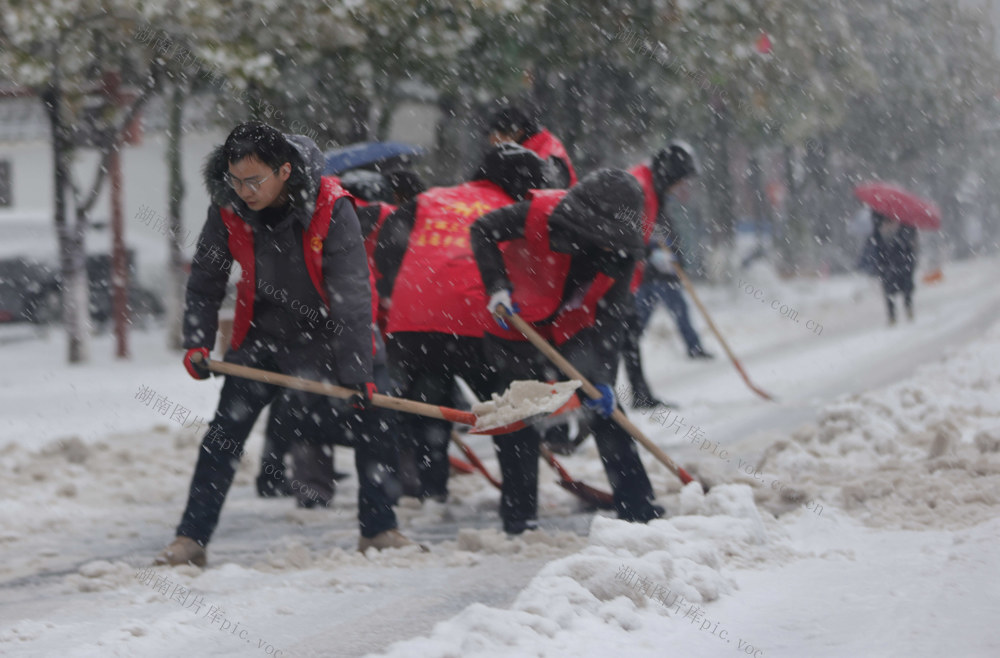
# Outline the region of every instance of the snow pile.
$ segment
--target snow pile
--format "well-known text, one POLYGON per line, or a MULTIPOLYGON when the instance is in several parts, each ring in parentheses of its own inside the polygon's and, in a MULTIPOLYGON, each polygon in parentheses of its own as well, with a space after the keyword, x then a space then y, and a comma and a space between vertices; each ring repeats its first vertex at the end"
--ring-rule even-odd
MULTIPOLYGON (((0 577, 11 577, 41 571, 67 569, 65 543, 68 538, 90 526, 91 540, 96 545, 99 537, 118 546, 133 539, 164 519, 149 515, 151 507, 168 504, 180 511, 197 454, 198 437, 190 430, 177 430, 165 425, 145 435, 109 436, 108 440, 88 444, 75 437, 52 441, 36 451, 11 443, 0 448, 0 462, 10 494, 0 501, 0 544, 11 550, 10 558, 0 561, 0 577), (108 518, 109 509, 115 510, 113 518, 108 518)), ((249 486, 253 477, 242 469, 236 480, 238 485, 249 486)), ((158 530, 158 536, 169 536, 158 530)))
MULTIPOLYGON (((1000 332, 995 326, 982 341, 951 356, 947 361, 922 368, 917 376, 881 390, 850 396, 825 408, 814 425, 808 425, 768 448, 757 466, 762 469, 786 473, 796 487, 818 491, 821 497, 870 525, 912 529, 969 527, 996 516, 1000 497, 1000 378, 995 369, 1000 360, 1000 332)), ((758 491, 758 502, 769 506, 779 502, 780 494, 763 486, 758 491)))
MULTIPOLYGON (((733 583, 722 571, 735 555, 746 561, 766 560, 769 550, 765 523, 757 511, 750 488, 744 485, 721 485, 704 494, 696 483, 684 488, 681 503, 684 515, 640 525, 597 516, 592 523, 588 546, 577 554, 553 561, 544 567, 507 610, 474 603, 455 618, 437 625, 430 637, 397 643, 385 656, 409 656, 607 655, 617 643, 615 629, 630 632, 649 625, 649 631, 633 638, 669 635, 671 626, 691 626, 704 631, 704 638, 722 643, 729 633, 719 636, 720 621, 707 619, 701 606, 733 590, 733 583)), ((630 644, 629 655, 662 655, 662 645, 650 644, 645 651, 630 644)))
POLYGON ((581 382, 574 380, 564 382, 548 383, 531 380, 520 380, 512 382, 509 388, 501 395, 493 394, 491 400, 473 405, 472 410, 477 417, 477 423, 474 431, 483 431, 505 425, 534 416, 550 415, 568 402, 576 390, 581 386, 581 382))

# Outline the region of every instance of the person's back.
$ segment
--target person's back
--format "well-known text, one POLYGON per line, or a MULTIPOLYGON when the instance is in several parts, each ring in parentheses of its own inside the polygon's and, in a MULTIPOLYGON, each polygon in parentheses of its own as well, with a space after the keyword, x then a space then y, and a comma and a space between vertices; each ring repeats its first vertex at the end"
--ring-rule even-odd
POLYGON ((888 313, 890 326, 895 323, 895 309, 892 295, 902 294, 908 318, 913 320, 913 310, 912 295, 914 288, 914 277, 917 259, 918 241, 916 228, 901 223, 878 213, 873 213, 874 229, 872 239, 874 247, 874 261, 876 270, 882 285, 888 313))

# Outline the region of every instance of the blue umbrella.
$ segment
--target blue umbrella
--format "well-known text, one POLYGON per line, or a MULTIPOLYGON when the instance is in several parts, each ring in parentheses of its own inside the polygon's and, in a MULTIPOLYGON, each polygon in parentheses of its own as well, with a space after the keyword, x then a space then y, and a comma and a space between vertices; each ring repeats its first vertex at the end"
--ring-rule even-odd
POLYGON ((325 155, 325 164, 324 175, 336 175, 348 170, 378 163, 393 158, 405 156, 418 156, 424 153, 423 148, 399 142, 362 142, 329 151, 325 155))

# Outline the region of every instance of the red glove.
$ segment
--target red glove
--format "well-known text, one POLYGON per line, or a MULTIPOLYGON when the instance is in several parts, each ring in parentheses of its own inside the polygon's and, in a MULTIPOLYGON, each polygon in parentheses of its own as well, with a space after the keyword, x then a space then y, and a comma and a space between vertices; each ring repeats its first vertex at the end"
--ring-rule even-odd
POLYGON ((371 403, 373 395, 378 393, 377 386, 372 382, 365 383, 362 391, 352 396, 350 400, 353 408, 360 411, 364 411, 368 409, 371 403))
POLYGON ((184 365, 188 372, 194 379, 200 380, 209 379, 211 372, 208 367, 209 355, 209 348, 192 348, 187 351, 183 360, 184 365), (196 361, 193 357, 200 354, 200 360, 196 361))

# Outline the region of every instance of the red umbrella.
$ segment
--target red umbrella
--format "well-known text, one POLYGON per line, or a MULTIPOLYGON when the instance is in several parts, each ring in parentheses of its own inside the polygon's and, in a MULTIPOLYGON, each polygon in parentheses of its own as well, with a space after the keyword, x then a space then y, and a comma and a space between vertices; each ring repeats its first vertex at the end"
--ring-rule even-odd
POLYGON ((868 205, 876 212, 917 228, 935 230, 940 228, 941 220, 941 209, 932 201, 916 195, 895 184, 873 181, 855 186, 854 191, 857 198, 868 205))

